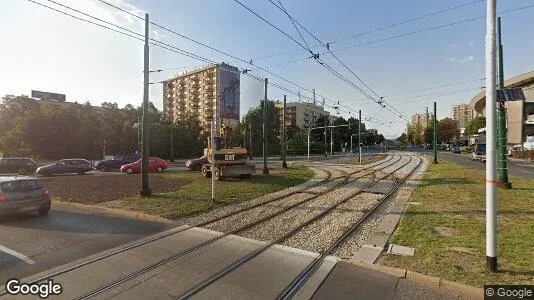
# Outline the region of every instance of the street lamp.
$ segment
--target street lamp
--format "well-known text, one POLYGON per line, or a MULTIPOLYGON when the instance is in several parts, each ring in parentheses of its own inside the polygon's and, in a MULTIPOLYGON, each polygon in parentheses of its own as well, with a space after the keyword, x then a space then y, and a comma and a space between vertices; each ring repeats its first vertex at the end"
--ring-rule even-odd
POLYGON ((352 155, 353 151, 353 137, 357 135, 358 134, 352 134, 350 138, 350 152, 352 155))

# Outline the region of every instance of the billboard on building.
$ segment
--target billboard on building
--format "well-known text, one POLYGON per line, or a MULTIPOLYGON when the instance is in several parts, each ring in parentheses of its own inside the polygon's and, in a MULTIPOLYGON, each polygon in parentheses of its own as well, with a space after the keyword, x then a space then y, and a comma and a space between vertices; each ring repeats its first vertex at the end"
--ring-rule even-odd
POLYGON ((39 98, 45 100, 52 100, 64 102, 66 101, 66 95, 62 94, 52 93, 39 91, 33 90, 31 92, 31 97, 34 98, 39 98))
POLYGON ((223 119, 230 119, 239 120, 240 114, 240 73, 238 69, 227 65, 222 65, 220 68, 219 94, 220 96, 219 101, 219 106, 220 112, 219 117, 223 119))

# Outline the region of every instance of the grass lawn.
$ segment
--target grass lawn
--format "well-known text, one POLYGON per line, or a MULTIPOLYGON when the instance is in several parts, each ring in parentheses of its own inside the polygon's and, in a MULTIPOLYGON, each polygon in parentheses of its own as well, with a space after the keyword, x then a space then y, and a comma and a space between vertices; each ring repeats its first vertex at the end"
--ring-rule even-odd
POLYGON ((263 175, 260 169, 251 178, 242 180, 236 179, 228 179, 216 182, 217 202, 213 203, 211 199, 211 179, 202 177, 200 172, 166 174, 164 177, 179 181, 182 185, 173 192, 157 194, 150 198, 142 198, 137 196, 129 197, 116 201, 114 207, 142 212, 154 215, 158 215, 170 219, 176 219, 204 212, 223 206, 253 199, 260 196, 278 191, 304 182, 312 178, 314 173, 306 167, 290 167, 286 169, 272 169, 269 175, 263 175))
POLYGON ((419 205, 409 205, 393 239, 393 243, 416 248, 414 257, 384 255, 383 264, 390 266, 403 268, 451 280, 481 287, 484 284, 534 284, 534 180, 511 178, 513 190, 498 190, 498 254, 499 272, 495 274, 487 273, 485 269, 485 176, 483 171, 471 169, 447 162, 443 162, 436 165, 430 164, 421 182, 412 195, 410 201, 422 203, 419 205), (450 249, 450 247, 460 247, 471 248, 469 253, 450 249))

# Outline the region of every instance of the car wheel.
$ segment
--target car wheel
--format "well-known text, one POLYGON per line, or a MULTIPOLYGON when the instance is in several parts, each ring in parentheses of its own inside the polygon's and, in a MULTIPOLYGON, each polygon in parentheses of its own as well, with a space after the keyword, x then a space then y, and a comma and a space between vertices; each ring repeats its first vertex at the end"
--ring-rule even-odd
POLYGON ((163 172, 163 168, 161 167, 157 167, 157 169, 156 169, 158 173, 159 173, 163 172))
POLYGON ((203 177, 207 178, 211 178, 211 173, 212 172, 208 171, 208 169, 206 165, 203 165, 202 168, 201 167, 203 177))
POLYGON ((225 178, 225 177, 221 175, 221 171, 220 168, 217 168, 215 171, 215 180, 220 181, 224 180, 225 178))
POLYGON ((38 210, 38 214, 42 216, 47 215, 50 209, 50 206, 46 206, 46 207, 41 208, 38 210))
POLYGON ((109 170, 107 168, 102 166, 103 167, 101 167, 98 169, 102 172, 106 172, 109 170))
POLYGON ((132 168, 128 168, 127 170, 126 168, 126 173, 131 174, 133 173, 133 169, 132 168))

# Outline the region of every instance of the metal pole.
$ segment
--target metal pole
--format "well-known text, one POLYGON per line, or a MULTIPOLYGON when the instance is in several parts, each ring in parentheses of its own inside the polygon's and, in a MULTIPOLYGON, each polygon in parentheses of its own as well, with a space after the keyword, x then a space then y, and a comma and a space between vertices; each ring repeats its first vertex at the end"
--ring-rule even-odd
POLYGON ((253 151, 252 146, 252 123, 250 123, 249 126, 249 157, 251 161, 253 158, 252 149, 253 151))
POLYGON ((359 153, 359 163, 363 162, 362 161, 362 150, 361 133, 361 110, 359 110, 358 130, 358 135, 359 153))
POLYGON ((350 138, 350 154, 354 153, 353 152, 353 138, 354 134, 352 134, 350 138))
POLYGON ((211 144, 209 148, 211 151, 210 155, 211 157, 211 180, 212 196, 212 200, 214 203, 216 199, 216 195, 215 174, 215 136, 216 128, 215 130, 216 124, 216 112, 214 112, 213 121, 212 119, 211 126, 211 144))
POLYGON ((495 53, 496 47, 496 30, 495 26, 496 20, 496 0, 487 0, 487 17, 486 56, 486 132, 486 226, 486 267, 491 272, 497 272, 497 208, 496 179, 496 154, 495 150, 496 144, 496 79, 495 73, 496 65, 496 57, 495 53))
POLYGON ((286 157, 286 95, 284 95, 283 109, 282 116, 283 121, 282 128, 282 157, 283 161, 282 166, 283 168, 287 168, 286 157))
POLYGON ((173 126, 175 125, 171 123, 170 132, 170 161, 173 162, 174 162, 174 153, 173 136, 173 126))
POLYGON ((326 118, 325 119, 325 123, 324 140, 324 151, 325 151, 324 155, 326 158, 327 154, 327 135, 326 137, 327 131, 327 126, 328 126, 326 118))
POLYGON ((308 132, 308 145, 307 143, 308 149, 308 161, 310 158, 310 138, 311 128, 308 132))
POLYGON ((264 86, 265 92, 263 104, 263 174, 269 174, 269 171, 267 167, 267 146, 266 125, 266 120, 267 100, 267 96, 268 80, 269 79, 265 78, 265 88, 264 86))
MULTIPOLYGON (((330 130, 330 148, 331 152, 330 153, 332 157, 333 155, 333 128, 331 127, 330 130)), ((332 120, 329 116, 329 120, 330 126, 333 126, 332 125, 332 120)))
MULTIPOLYGON (((437 156, 437 119, 436 115, 437 113, 436 109, 437 110, 436 106, 437 106, 436 102, 434 102, 434 108, 433 129, 433 145, 434 159, 433 163, 436 164, 438 163, 437 156)), ((428 118, 427 121, 428 123, 428 118)))
POLYGON ((143 94, 142 127, 142 164, 141 168, 142 174, 142 180, 141 185, 140 196, 145 197, 151 196, 151 191, 149 187, 148 174, 149 138, 148 135, 148 107, 149 73, 149 48, 148 44, 149 32, 149 15, 145 13, 145 33, 144 56, 144 83, 143 94))
MULTIPOLYGON (((513 186, 508 180, 507 155, 506 151, 507 141, 506 114, 506 110, 504 102, 499 102, 498 105, 498 150, 499 164, 498 168, 499 172, 499 177, 498 186, 502 188, 509 189, 513 186)), ((498 79, 499 77, 498 88, 500 89, 504 89, 504 81, 503 58, 503 53, 501 23, 501 19, 500 17, 497 18, 498 42, 498 79)))

